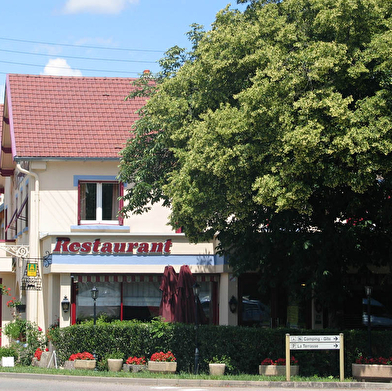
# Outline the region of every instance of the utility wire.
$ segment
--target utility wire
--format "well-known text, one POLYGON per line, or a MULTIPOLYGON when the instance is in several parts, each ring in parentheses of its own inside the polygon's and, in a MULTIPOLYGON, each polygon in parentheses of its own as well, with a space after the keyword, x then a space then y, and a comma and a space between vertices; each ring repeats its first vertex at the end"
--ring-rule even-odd
POLYGON ((139 49, 123 48, 119 48, 111 47, 113 48, 106 47, 92 46, 84 45, 66 44, 54 43, 37 41, 25 40, 16 39, 10 38, 0 37, 0 40, 3 40, 17 42, 31 43, 38 44, 50 45, 59 46, 73 47, 84 48, 96 49, 109 50, 126 51, 143 52, 147 52, 164 53, 164 51, 160 50, 139 49))
MULTIPOLYGON (((85 57, 75 56, 59 55, 58 57, 64 58, 77 59, 87 60, 102 61, 122 62, 133 63, 146 63, 155 64, 158 62, 156 61, 152 61, 134 60, 112 59, 95 58, 85 57)), ((4 49, 0 49, 0 52, 4 52, 22 54, 40 56, 50 57, 54 57, 54 56, 47 54, 39 53, 35 53, 19 51, 10 50, 4 49)))
MULTIPOLYGON (((71 68, 74 70, 86 71, 99 72, 121 73, 134 74, 138 74, 142 72, 119 71, 113 70, 103 70, 93 69, 75 68, 71 68)), ((27 66, 38 67, 42 68, 43 66, 42 65, 32 64, 13 62, 0 60, 0 63, 4 63, 8 64, 17 65, 27 66)), ((69 69, 68 67, 52 66, 50 65, 51 68, 60 69, 69 69)))
MULTIPOLYGON (((77 59, 88 60, 101 61, 105 61, 135 63, 146 63, 155 64, 158 62, 156 61, 132 60, 116 59, 114 59, 94 58, 88 57, 72 56, 62 55, 57 56, 63 58, 77 59)), ((18 51, 9 50, 5 49, 0 49, 1 52, 4 52, 22 54, 40 56, 50 57, 54 57, 54 56, 47 54, 18 51)))

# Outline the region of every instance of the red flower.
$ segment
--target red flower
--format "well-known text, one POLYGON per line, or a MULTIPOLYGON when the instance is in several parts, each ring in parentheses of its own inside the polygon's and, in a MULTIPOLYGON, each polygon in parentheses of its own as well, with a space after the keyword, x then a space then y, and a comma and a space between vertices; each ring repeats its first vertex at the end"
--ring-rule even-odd
MULTIPOLYGON (((284 358, 280 358, 274 361, 268 357, 261 362, 261 365, 275 365, 282 366, 286 365, 286 359, 284 358)), ((290 359, 290 365, 297 365, 298 363, 298 361, 293 355, 290 359)))
POLYGON ((392 357, 387 358, 381 357, 373 358, 369 358, 363 357, 361 354, 356 360, 356 364, 368 364, 387 365, 391 365, 392 363, 392 357))
POLYGON ((95 359, 93 355, 91 353, 87 352, 79 353, 81 352, 74 354, 73 354, 69 357, 69 361, 82 360, 93 360, 95 359))
POLYGON ((43 351, 39 348, 37 348, 34 354, 34 357, 37 358, 38 361, 40 361, 43 351))
POLYGON ((144 356, 140 357, 136 357, 130 357, 126 360, 126 364, 139 365, 146 365, 146 361, 144 356))
POLYGON ((171 351, 166 352, 168 353, 161 352, 157 352, 152 355, 150 359, 151 361, 166 362, 172 362, 176 361, 176 359, 171 351))
POLYGON ((268 358, 264 359, 261 363, 261 365, 274 365, 274 361, 272 359, 268 358))

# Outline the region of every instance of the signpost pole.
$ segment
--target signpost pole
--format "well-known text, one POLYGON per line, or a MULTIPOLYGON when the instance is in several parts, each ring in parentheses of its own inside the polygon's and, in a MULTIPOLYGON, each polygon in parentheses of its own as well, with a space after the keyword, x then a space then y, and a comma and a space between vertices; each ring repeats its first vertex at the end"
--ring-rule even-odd
POLYGON ((286 334, 286 340, 285 338, 286 344, 285 342, 286 352, 286 381, 290 381, 290 343, 290 334, 286 334))
POLYGON ((343 333, 340 333, 340 353, 339 351, 340 359, 340 380, 341 382, 344 381, 344 340, 343 333))

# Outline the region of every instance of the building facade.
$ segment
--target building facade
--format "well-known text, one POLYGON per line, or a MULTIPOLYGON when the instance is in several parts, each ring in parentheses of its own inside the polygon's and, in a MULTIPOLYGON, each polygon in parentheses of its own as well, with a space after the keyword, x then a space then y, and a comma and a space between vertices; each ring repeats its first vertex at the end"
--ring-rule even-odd
MULTIPOLYGON (((200 299, 209 322, 215 324, 237 324, 239 316, 229 308, 230 297, 238 298, 238 282, 222 258, 215 253, 216 242, 190 244, 183 233, 175 231, 167 225, 169 210, 161 205, 154 205, 148 213, 121 218, 117 213, 122 205, 118 198, 133 184, 120 183, 117 179, 120 152, 130 135, 132 125, 137 118, 136 112, 144 103, 144 99, 124 100, 131 90, 132 79, 7 75, 3 112, 0 167, 1 171, 0 189, 4 196, 1 212, 0 283, 11 289, 11 295, 26 304, 25 317, 44 329, 57 322, 63 327, 93 316, 92 286, 98 288, 99 294, 96 304, 97 315, 119 319, 150 319, 158 315, 161 296, 160 285, 165 266, 172 265, 178 273, 181 265, 188 265, 201 286, 200 299), (64 313, 61 304, 65 300, 70 302, 70 310, 64 313)), ((11 310, 6 305, 9 296, 3 296, 0 305, 0 322, 2 327, 12 320, 11 310)), ((5 345, 9 342, 3 334, 1 345, 5 345)))

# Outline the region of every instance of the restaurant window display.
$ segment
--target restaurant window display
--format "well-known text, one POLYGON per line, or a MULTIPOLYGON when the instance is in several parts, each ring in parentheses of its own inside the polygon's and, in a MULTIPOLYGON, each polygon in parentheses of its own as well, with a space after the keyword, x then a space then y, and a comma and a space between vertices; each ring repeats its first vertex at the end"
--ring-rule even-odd
POLYGON ((97 317, 104 315, 105 318, 114 319, 120 319, 121 297, 121 283, 115 282, 86 282, 86 283, 77 283, 76 308, 76 320, 79 322, 93 317, 93 300, 91 296, 91 289, 95 286, 98 290, 98 298, 96 301, 96 309, 97 317))
MULTIPOLYGON (((75 281, 76 307, 76 322, 79 323, 87 319, 93 318, 93 300, 91 296, 91 289, 95 286, 99 291, 96 303, 96 313, 98 318, 102 317, 107 320, 117 319, 124 320, 130 320, 134 319, 147 321, 159 316, 159 309, 162 297, 162 293, 160 289, 161 275, 145 275, 143 276, 124 276, 123 281, 103 281, 99 278, 92 278, 89 275, 89 281, 84 281, 87 277, 79 277, 79 281, 75 281)), ((200 281, 200 300, 202 304, 203 310, 210 324, 217 323, 217 314, 215 314, 214 306, 216 298, 216 282, 204 281, 200 281)))

